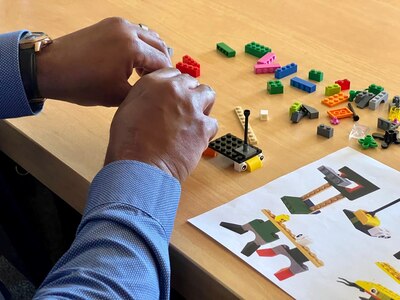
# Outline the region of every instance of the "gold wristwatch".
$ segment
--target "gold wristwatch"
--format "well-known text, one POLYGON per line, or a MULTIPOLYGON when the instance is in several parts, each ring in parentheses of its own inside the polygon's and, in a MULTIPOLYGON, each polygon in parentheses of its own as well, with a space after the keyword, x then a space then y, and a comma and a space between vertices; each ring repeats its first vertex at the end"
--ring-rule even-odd
POLYGON ((52 43, 52 39, 46 34, 42 32, 28 32, 20 39, 19 44, 19 62, 21 75, 23 83, 28 100, 32 103, 43 102, 44 98, 42 97, 38 88, 37 79, 37 75, 36 56, 43 48, 52 43))

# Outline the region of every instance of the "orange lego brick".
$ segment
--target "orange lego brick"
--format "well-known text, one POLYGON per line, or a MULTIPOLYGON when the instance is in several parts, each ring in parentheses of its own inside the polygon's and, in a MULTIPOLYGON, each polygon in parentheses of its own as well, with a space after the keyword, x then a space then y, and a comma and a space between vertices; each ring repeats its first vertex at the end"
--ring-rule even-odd
POLYGON ((214 150, 208 147, 202 154, 202 156, 211 157, 216 157, 218 153, 214 150))
POLYGON ((338 93, 338 94, 333 95, 325 98, 325 99, 321 101, 321 103, 328 106, 328 107, 332 107, 344 102, 348 101, 349 97, 349 96, 342 93, 338 93))
POLYGON ((349 108, 345 107, 343 108, 341 108, 327 111, 327 113, 331 118, 335 117, 339 119, 343 118, 352 117, 353 115, 353 114, 349 108))

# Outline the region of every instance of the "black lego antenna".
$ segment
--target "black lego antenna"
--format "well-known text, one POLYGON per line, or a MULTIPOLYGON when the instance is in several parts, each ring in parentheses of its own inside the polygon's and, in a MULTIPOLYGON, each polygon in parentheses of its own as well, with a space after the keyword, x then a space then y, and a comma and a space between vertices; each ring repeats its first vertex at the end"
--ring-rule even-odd
POLYGON ((250 110, 246 109, 247 110, 244 110, 245 121, 244 126, 244 138, 243 151, 246 152, 248 151, 248 144, 247 140, 248 136, 248 119, 250 114, 250 110))

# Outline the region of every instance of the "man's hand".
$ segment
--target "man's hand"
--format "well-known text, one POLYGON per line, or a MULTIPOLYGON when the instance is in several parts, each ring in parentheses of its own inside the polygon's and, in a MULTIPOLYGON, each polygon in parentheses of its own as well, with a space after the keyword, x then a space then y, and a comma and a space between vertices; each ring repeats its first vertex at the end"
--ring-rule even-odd
POLYGON ((182 74, 176 69, 169 68, 157 71, 142 77, 132 88, 127 96, 118 109, 113 119, 110 131, 110 139, 106 156, 105 164, 118 160, 136 160, 155 166, 177 178, 181 182, 191 173, 198 163, 204 150, 208 147, 209 142, 217 132, 218 126, 216 120, 208 116, 215 100, 215 93, 211 88, 205 85, 199 85, 198 81, 189 75, 182 74))
POLYGON ((42 97, 64 100, 82 105, 93 105, 118 106, 127 95, 131 87, 127 80, 135 67, 140 76, 165 67, 171 67, 171 62, 165 42, 159 38, 158 34, 150 30, 145 30, 140 27, 120 18, 109 18, 91 26, 54 40, 52 44, 42 50, 37 56, 38 87, 42 97))

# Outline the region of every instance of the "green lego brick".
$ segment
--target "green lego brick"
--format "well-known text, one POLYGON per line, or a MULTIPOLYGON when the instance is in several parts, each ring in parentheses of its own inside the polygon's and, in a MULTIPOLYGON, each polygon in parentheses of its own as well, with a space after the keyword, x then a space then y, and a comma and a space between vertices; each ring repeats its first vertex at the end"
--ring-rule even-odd
POLYGON ((334 84, 327 86, 325 89, 325 95, 328 96, 332 96, 332 95, 340 93, 341 89, 340 85, 336 84, 334 84))
POLYGON ((270 221, 259 222, 262 220, 254 220, 249 223, 256 233, 259 234, 262 239, 267 243, 268 243, 276 240, 280 238, 276 235, 280 230, 270 221))
POLYGON ((263 45, 259 44, 255 42, 252 42, 245 45, 245 52, 252 55, 257 57, 260 58, 266 54, 267 53, 271 52, 271 50, 270 48, 263 45))
POLYGON ((280 80, 270 80, 272 81, 268 81, 267 86, 267 92, 270 94, 282 94, 284 90, 284 86, 282 84, 280 80))
POLYGON ((222 42, 216 44, 216 49, 223 54, 228 57, 234 57, 236 55, 236 51, 229 47, 229 46, 222 42))
POLYGON ((362 92, 360 91, 350 90, 349 95, 349 101, 352 102, 358 93, 362 92))
POLYGON ((312 213, 312 212, 305 202, 304 204, 303 198, 298 197, 285 196, 281 198, 282 201, 290 212, 290 213, 295 214, 308 214, 312 213))
POLYGON ((316 82, 321 82, 323 79, 323 73, 322 71, 318 71, 313 69, 309 71, 309 77, 307 77, 311 80, 318 81, 316 82))
POLYGON ((371 84, 368 89, 368 92, 370 92, 376 95, 383 91, 385 89, 381 86, 375 85, 376 84, 371 84))

